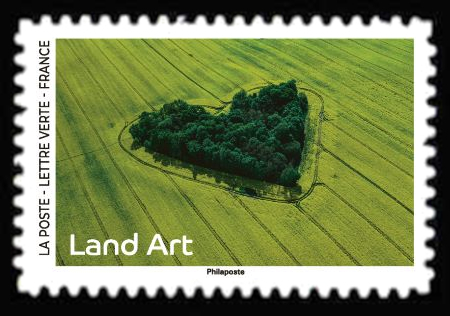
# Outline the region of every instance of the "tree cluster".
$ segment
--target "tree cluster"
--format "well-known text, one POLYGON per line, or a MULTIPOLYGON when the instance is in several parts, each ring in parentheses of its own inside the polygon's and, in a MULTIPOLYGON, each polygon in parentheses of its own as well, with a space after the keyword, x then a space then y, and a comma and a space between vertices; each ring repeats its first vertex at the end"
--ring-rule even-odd
POLYGON ((143 146, 149 151, 155 151, 194 164, 229 173, 288 186, 294 186, 299 178, 298 167, 300 163, 305 134, 304 126, 308 108, 308 101, 306 95, 298 92, 295 80, 275 85, 269 85, 252 94, 241 91, 234 95, 229 112, 225 114, 213 115, 200 106, 190 105, 184 101, 178 100, 164 105, 159 111, 141 113, 139 120, 129 129, 134 141, 138 146, 143 146))

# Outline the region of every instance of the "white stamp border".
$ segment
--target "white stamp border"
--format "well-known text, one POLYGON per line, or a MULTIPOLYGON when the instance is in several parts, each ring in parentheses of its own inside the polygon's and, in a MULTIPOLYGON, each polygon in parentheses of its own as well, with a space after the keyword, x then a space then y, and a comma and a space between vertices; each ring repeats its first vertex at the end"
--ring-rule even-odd
MULTIPOLYGON (((238 288, 244 297, 249 297, 254 289, 258 289, 263 297, 268 297, 276 288, 282 297, 286 297, 296 288, 301 297, 308 297, 315 288, 321 297, 328 297, 334 288, 341 297, 349 297, 351 289, 356 289, 359 296, 365 299, 373 289, 382 297, 387 297, 392 290, 396 290, 401 298, 407 297, 413 289, 423 295, 430 291, 430 282, 435 272, 425 264, 434 257, 434 250, 425 243, 435 235, 435 230, 426 223, 434 217, 435 210, 426 203, 436 192, 426 181, 435 176, 435 169, 427 164, 427 160, 435 156, 435 148, 424 143, 435 135, 435 129, 426 122, 436 116, 436 109, 428 104, 428 100, 435 95, 435 87, 428 83, 428 79, 437 73, 430 60, 436 53, 436 48, 428 42, 432 32, 432 21, 414 17, 405 26, 398 15, 385 22, 374 16, 368 25, 364 24, 361 17, 355 15, 346 26, 340 17, 333 17, 327 26, 319 16, 314 16, 309 24, 305 24, 299 16, 293 17, 289 24, 285 24, 280 16, 275 16, 269 24, 258 15, 247 25, 242 16, 235 17, 232 24, 226 24, 224 16, 216 16, 213 24, 208 24, 204 16, 198 16, 194 22, 186 22, 181 15, 171 24, 166 16, 160 16, 155 24, 151 24, 147 16, 141 16, 136 23, 131 23, 129 16, 122 16, 115 25, 108 16, 101 16, 99 23, 94 24, 88 16, 82 16, 78 24, 73 23, 68 15, 61 17, 60 24, 53 23, 50 16, 43 16, 37 24, 26 18, 19 21, 19 30, 15 38, 16 44, 23 47, 23 51, 15 56, 15 63, 25 69, 15 76, 15 84, 24 88, 23 92, 15 95, 14 103, 25 108, 23 112, 15 115, 15 125, 23 128, 23 132, 14 137, 14 143, 24 151, 14 157, 14 164, 23 167, 23 172, 14 178, 14 185, 21 188, 23 193, 14 197, 14 205, 23 210, 23 214, 14 217, 14 225, 23 231, 21 235, 14 237, 13 244, 24 252, 14 257, 13 264, 22 271, 17 284, 18 290, 36 296, 45 286, 53 296, 58 294, 62 287, 66 287, 71 295, 77 295, 83 286, 91 296, 96 296, 103 287, 112 296, 116 296, 122 287, 133 298, 142 287, 148 296, 154 297, 159 289, 163 289, 168 297, 173 297, 180 288, 187 297, 192 297, 197 289, 201 289, 204 297, 211 297, 216 289, 220 289, 225 297, 229 297, 238 288), (36 248, 37 224, 37 195, 34 191, 37 171, 36 165, 37 105, 37 40, 51 40, 53 44, 51 56, 51 81, 54 85, 49 91, 55 97, 55 38, 414 38, 414 265, 405 267, 333 267, 303 266, 297 267, 245 266, 245 276, 206 276, 205 267, 131 267, 56 267, 54 256, 39 257, 36 252, 27 250, 36 248)), ((55 207, 52 203, 51 214, 51 224, 55 233, 55 207)), ((52 154, 51 171, 55 180, 55 160, 52 154)), ((50 195, 54 203, 56 195, 54 183, 50 195)), ((55 123, 55 105, 50 116, 55 123)), ((49 131, 54 135, 56 122, 49 131)), ((56 143, 53 137, 50 145, 55 148, 56 143)), ((55 242, 53 232, 51 239, 54 248, 55 242)))

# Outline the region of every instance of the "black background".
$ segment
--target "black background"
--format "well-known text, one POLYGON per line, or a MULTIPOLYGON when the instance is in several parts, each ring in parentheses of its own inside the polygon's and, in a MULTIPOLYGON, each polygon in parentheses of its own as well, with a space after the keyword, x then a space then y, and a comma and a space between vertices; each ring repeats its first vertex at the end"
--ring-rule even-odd
POLYGON ((63 307, 67 304, 80 303, 90 304, 93 311, 105 313, 118 312, 130 312, 128 307, 122 311, 114 305, 124 303, 135 305, 145 303, 151 305, 140 311, 148 315, 156 315, 176 310, 181 314, 199 314, 209 309, 213 313, 227 311, 231 308, 250 314, 265 312, 280 313, 282 309, 289 307, 295 314, 320 313, 324 307, 328 309, 327 313, 338 313, 341 308, 356 305, 361 313, 369 312, 388 305, 391 312, 404 314, 413 312, 430 313, 432 308, 443 304, 447 305, 449 290, 448 268, 450 264, 448 257, 448 214, 448 202, 445 198, 444 181, 448 176, 448 155, 445 144, 446 133, 444 128, 448 119, 448 91, 444 86, 449 84, 447 64, 448 41, 446 32, 449 28, 449 16, 438 1, 311 1, 234 2, 226 1, 195 2, 191 1, 178 2, 169 0, 159 1, 32 1, 14 0, 1 5, 1 30, 3 34, 0 46, 3 55, 1 61, 2 78, 1 131, 2 143, 0 154, 3 159, 1 188, 2 208, 0 256, 3 274, 0 280, 2 291, 0 298, 2 304, 12 305, 9 313, 14 313, 27 306, 30 313, 51 311, 55 307, 63 307), (16 282, 20 272, 11 265, 12 256, 21 252, 12 246, 12 236, 21 232, 12 226, 12 217, 22 211, 11 206, 12 196, 21 192, 12 186, 12 176, 22 169, 13 165, 12 156, 21 150, 12 145, 12 136, 21 131, 11 123, 13 115, 23 110, 13 105, 13 95, 21 90, 13 84, 13 75, 21 69, 13 64, 13 56, 21 49, 14 44, 13 37, 17 29, 17 22, 20 17, 27 17, 38 20, 40 15, 51 13, 56 22, 61 14, 68 13, 77 20, 82 13, 91 14, 95 22, 100 14, 109 14, 117 19, 120 14, 128 14, 135 18, 142 14, 148 14, 153 22, 159 14, 166 14, 172 19, 181 14, 186 15, 190 21, 198 14, 205 14, 211 23, 215 14, 224 14, 228 22, 236 14, 244 15, 248 23, 255 14, 263 15, 267 22, 275 14, 283 16, 287 23, 293 15, 299 14, 308 21, 313 15, 320 14, 328 21, 331 16, 341 15, 347 23, 354 14, 361 15, 366 23, 376 14, 387 20, 394 15, 401 15, 405 24, 413 16, 431 19, 434 25, 432 43, 438 46, 439 51, 432 61, 438 68, 438 75, 429 81, 438 87, 436 96, 429 101, 438 108, 438 117, 430 121, 438 128, 437 137, 428 142, 438 147, 438 156, 429 162, 437 167, 438 174, 429 184, 438 188, 437 196, 429 203, 437 209, 436 218, 429 223, 437 229, 437 236, 428 244, 436 249, 436 257, 429 263, 435 270, 436 275, 431 283, 432 293, 423 296, 413 292, 407 300, 401 300, 394 291, 387 299, 380 299, 374 290, 368 299, 360 299, 355 290, 347 300, 341 300, 335 291, 326 299, 321 299, 315 290, 308 299, 300 299, 295 290, 288 299, 281 299, 277 291, 273 292, 269 300, 263 299, 257 290, 250 298, 242 298, 238 290, 227 300, 217 291, 211 299, 204 299, 200 290, 192 299, 187 299, 180 290, 174 298, 168 299, 161 290, 154 300, 149 300, 142 290, 135 299, 129 299, 123 290, 115 299, 110 298, 103 289, 97 298, 90 298, 84 289, 77 297, 71 297, 64 288, 58 297, 51 297, 45 288, 37 298, 17 293, 16 282), (45 304, 45 309, 38 308, 45 304))

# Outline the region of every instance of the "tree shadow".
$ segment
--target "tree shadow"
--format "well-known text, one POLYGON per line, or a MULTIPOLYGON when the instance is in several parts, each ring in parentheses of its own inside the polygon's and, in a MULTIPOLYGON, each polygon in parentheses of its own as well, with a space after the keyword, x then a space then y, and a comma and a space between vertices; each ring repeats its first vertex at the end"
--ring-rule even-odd
MULTIPOLYGON (((203 183, 209 183, 221 186, 249 196, 275 198, 289 200, 296 198, 302 193, 302 188, 298 185, 295 187, 287 187, 280 185, 252 179, 229 173, 200 166, 193 163, 186 162, 166 155, 144 149, 147 153, 152 155, 153 159, 163 167, 175 169, 179 175, 187 176, 196 181, 203 183)), ((130 149, 134 151, 142 147, 134 141, 133 142, 130 149)))

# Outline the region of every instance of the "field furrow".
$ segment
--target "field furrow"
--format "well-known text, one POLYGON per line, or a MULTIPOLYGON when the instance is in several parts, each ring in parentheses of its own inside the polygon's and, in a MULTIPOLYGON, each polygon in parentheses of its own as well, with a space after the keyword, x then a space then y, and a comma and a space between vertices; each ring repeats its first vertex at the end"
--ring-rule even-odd
POLYGON ((412 263, 394 246, 365 220, 353 211, 344 203, 323 186, 318 186, 315 190, 315 194, 308 199, 302 202, 301 208, 307 214, 331 236, 361 265, 408 265, 412 263), (319 197, 321 201, 316 201, 319 197))
POLYGON ((222 239, 210 223, 206 219, 202 214, 202 213, 192 201, 183 191, 177 183, 173 180, 171 176, 166 174, 167 177, 170 181, 175 187, 182 196, 195 212, 196 214, 208 228, 214 236, 219 242, 228 254, 233 260, 233 262, 237 265, 242 265, 238 258, 236 257, 232 251, 222 239))
MULTIPOLYGON (((383 76, 386 80, 390 80, 394 82, 401 83, 400 81, 396 81, 395 77, 398 78, 405 82, 410 84, 408 91, 413 90, 413 79, 409 78, 403 76, 399 73, 391 70, 391 69, 384 67, 382 63, 375 63, 363 57, 365 55, 358 54, 359 50, 355 51, 348 47, 348 45, 342 45, 343 43, 342 41, 338 41, 322 40, 322 41, 331 46, 332 46, 348 55, 349 57, 353 57, 367 65, 373 67, 369 70, 373 71, 373 69, 379 69, 384 72, 384 76, 383 76)), ((350 61, 350 58, 346 59, 350 61)))
POLYGON ((234 253, 242 265, 291 265, 296 263, 285 251, 261 226, 242 206, 236 199, 231 198, 229 193, 214 189, 179 178, 173 178, 183 189, 205 218, 214 228, 217 233, 234 253))
MULTIPOLYGON (((403 131, 412 126, 411 120, 407 125, 403 124, 405 127, 399 125, 394 121, 389 120, 389 114, 381 112, 379 106, 383 106, 383 103, 375 105, 366 115, 368 109, 364 106, 361 106, 365 101, 358 100, 364 93, 353 96, 346 94, 341 94, 339 100, 331 94, 338 94, 337 90, 331 88, 330 83, 327 83, 316 75, 304 79, 300 74, 313 73, 312 69, 303 69, 303 61, 300 65, 301 56, 297 57, 293 57, 293 51, 290 55, 273 45, 272 50, 258 46, 260 51, 254 49, 249 53, 240 52, 241 55, 250 56, 240 63, 244 64, 249 62, 253 65, 256 65, 266 72, 265 78, 275 77, 278 79, 286 76, 279 75, 280 71, 288 73, 289 76, 295 75, 295 78, 322 94, 322 96, 339 104, 341 108, 374 127, 384 134, 394 139, 408 148, 412 148, 411 137, 393 132, 393 128, 403 131), (278 65, 274 60, 269 67, 261 65, 267 63, 271 60, 270 56, 273 56, 273 61, 278 54, 283 56, 284 66, 278 65), (383 119, 379 119, 375 120, 373 117, 383 115, 383 119), (290 68, 289 72, 284 69, 284 67, 290 68), (325 89, 331 91, 332 93, 325 92, 325 89), (277 53, 273 52, 277 49, 277 53), (299 71, 297 69, 301 67, 299 71)), ((227 52, 238 56, 236 52, 232 50, 227 52)), ((406 123, 404 115, 398 117, 406 123)), ((390 111, 394 110, 391 106, 390 111)))
POLYGON ((345 204, 359 216, 363 219, 375 230, 381 235, 400 252, 412 263, 414 262, 413 257, 406 252, 403 248, 403 247, 398 244, 385 232, 376 224, 372 221, 360 211, 353 205, 349 203, 346 199, 328 186, 324 184, 325 187, 334 195, 345 204))
MULTIPOLYGON (((193 59, 200 65, 204 68, 218 76, 229 83, 230 83, 233 88, 242 89, 244 88, 237 82, 232 79, 229 78, 232 76, 226 76, 216 70, 215 67, 205 62, 198 58, 194 54, 189 51, 188 52, 189 48, 183 48, 182 44, 172 40, 169 41, 185 54, 193 59)), ((199 51, 195 51, 196 53, 199 51)))
MULTIPOLYGON (((64 210, 64 212, 59 213, 57 217, 57 225, 63 227, 71 228, 67 231, 66 238, 70 238, 69 235, 73 234, 78 237, 78 242, 82 241, 84 244, 89 239, 94 238, 98 240, 104 241, 110 238, 110 237, 94 204, 73 161, 71 159, 64 168, 59 168, 57 175, 57 182, 71 180, 68 185, 62 187, 64 194, 59 197, 56 202, 58 207, 64 210), (72 197, 81 203, 76 206, 69 202, 72 197), (81 220, 84 225, 77 225, 81 220), (67 223, 71 223, 70 227, 67 223)), ((77 265, 78 262, 83 262, 83 257, 78 257, 70 256, 70 250, 68 240, 59 247, 58 256, 61 264, 63 264, 63 257, 70 258, 71 264, 77 265)), ((107 265, 112 264, 123 265, 120 257, 114 255, 110 247, 108 255, 95 258, 93 263, 97 265, 107 265)), ((67 150, 63 141, 59 133, 57 133, 57 137, 61 142, 63 149, 67 150)))
POLYGON ((294 206, 302 213, 302 214, 306 216, 311 223, 312 223, 325 235, 339 248, 341 252, 345 254, 351 261, 354 265, 361 266, 361 264, 335 237, 332 233, 331 233, 319 222, 312 216, 307 212, 298 204, 294 206))
MULTIPOLYGON (((387 82, 384 82, 383 78, 377 76, 376 72, 371 71, 369 76, 365 75, 365 72, 360 70, 360 69, 364 63, 358 64, 353 67, 348 67, 351 63, 343 58, 336 58, 340 56, 331 50, 324 50, 324 47, 317 42, 308 42, 299 46, 296 42, 295 47, 311 51, 314 55, 319 56, 329 64, 331 68, 342 74, 346 78, 352 78, 357 85, 353 85, 361 89, 371 88, 377 96, 382 96, 386 95, 386 98, 388 98, 395 102, 405 105, 404 108, 410 111, 410 105, 413 101, 413 97, 411 95, 411 91, 407 91, 403 92, 399 87, 398 82, 393 86, 387 82), (326 51, 328 55, 321 53, 326 51), (344 61, 347 65, 343 65, 344 61)), ((375 100, 371 98, 370 100, 377 103, 384 100, 375 100)), ((350 83, 347 87, 355 92, 350 83)))
POLYGON ((409 47, 402 46, 399 42, 398 40, 394 41, 390 40, 380 40, 380 42, 391 46, 408 54, 411 55, 413 54, 413 47, 408 45, 409 47))
POLYGON ((57 43, 57 71, 56 75, 57 129, 57 248, 55 259, 57 265, 157 265, 214 266, 303 265, 307 266, 360 265, 414 265, 414 128, 414 57, 414 43, 407 39, 356 40, 194 39, 59 39, 57 43), (143 111, 157 111, 166 103, 179 99, 201 106, 216 115, 228 113, 233 95, 242 89, 254 94, 266 84, 283 82, 295 78, 299 90, 306 93, 312 107, 307 122, 307 152, 301 154, 305 161, 297 168, 303 173, 294 193, 285 187, 196 166, 159 154, 145 152, 144 148, 136 149, 129 129, 143 111), (70 256, 69 235, 75 233, 78 247, 82 247, 92 237, 102 242, 111 238, 121 241, 132 238, 134 233, 139 233, 139 252, 136 256, 114 255, 110 246, 106 256, 70 256), (156 252, 149 256, 145 254, 152 238, 158 232, 166 244, 185 235, 194 242, 189 246, 195 255, 185 257, 179 249, 173 256, 156 252), (254 194, 244 193, 249 188, 256 190, 254 194))
POLYGON ((372 180, 367 176, 362 173, 353 167, 348 163, 344 160, 328 149, 324 147, 323 146, 323 151, 331 156, 345 166, 351 170, 357 175, 371 184, 386 195, 388 197, 394 201, 402 207, 408 212, 412 214, 413 214, 413 210, 398 199, 391 193, 372 180))
POLYGON ((389 97, 390 100, 399 100, 403 105, 404 103, 403 110, 410 112, 413 110, 410 106, 413 101, 413 83, 395 75, 391 72, 386 72, 384 68, 377 67, 378 65, 373 64, 363 59, 355 58, 355 55, 351 55, 346 51, 342 49, 331 41, 312 41, 307 43, 307 47, 312 46, 317 52, 326 52, 325 58, 330 58, 335 63, 339 65, 340 69, 352 70, 362 78, 362 85, 366 87, 371 87, 374 91, 381 90, 384 95, 387 89, 391 94, 389 97))
MULTIPOLYGON (((399 107, 392 107, 386 106, 386 103, 395 101, 378 89, 374 89, 365 85, 361 81, 354 80, 354 76, 347 74, 341 74, 346 71, 338 71, 332 66, 328 60, 326 61, 314 54, 298 49, 287 50, 284 46, 276 45, 268 41, 266 45, 283 53, 288 57, 297 61, 296 66, 301 66, 303 72, 311 73, 312 69, 311 63, 322 69, 314 76, 316 80, 321 80, 322 84, 328 89, 336 94, 342 92, 342 99, 348 98, 354 104, 358 106, 361 102, 365 105, 363 110, 367 110, 371 117, 380 117, 382 112, 386 120, 393 124, 401 126, 411 122, 408 117, 405 117, 404 111, 400 110, 399 107), (329 80, 329 78, 338 78, 342 76, 340 80, 329 80), (306 60, 313 62, 308 64, 306 60)), ((400 108, 410 106, 412 102, 398 102, 403 106, 400 108)), ((406 129, 399 129, 399 131, 406 132, 410 132, 406 129)))
POLYGON ((180 256, 179 259, 183 265, 206 265, 210 264, 227 265, 239 265, 239 261, 232 252, 227 252, 227 245, 222 243, 221 237, 216 232, 213 227, 201 213, 196 206, 192 207, 191 201, 184 192, 184 188, 178 185, 174 185, 173 179, 168 176, 163 172, 142 166, 141 164, 132 160, 121 149, 116 148, 113 153, 116 159, 123 167, 125 173, 129 176, 131 183, 154 219, 158 224, 159 229, 164 232, 167 239, 180 239, 184 235, 195 241, 191 248, 195 255, 191 256, 180 256))
POLYGON ((323 145, 326 152, 330 154, 338 160, 351 167, 358 174, 362 174, 363 178, 368 178, 380 188, 387 191, 409 209, 411 210, 413 206, 413 200, 410 194, 413 189, 413 184, 412 177, 402 172, 397 168, 393 168, 385 159, 381 159, 361 144, 340 131, 335 129, 332 125, 324 124, 323 133, 323 145), (398 188, 397 181, 405 184, 398 188))
POLYGON ((144 43, 152 50, 162 59, 165 61, 183 76, 195 85, 204 91, 215 99, 221 103, 225 103, 222 99, 199 83, 189 74, 185 72, 179 67, 170 61, 166 56, 147 41, 143 40, 144 43))
POLYGON ((326 123, 333 126, 333 128, 338 130, 338 131, 365 148, 375 155, 377 157, 373 157, 375 158, 379 157, 380 158, 388 163, 392 166, 396 168, 403 173, 408 176, 412 178, 413 178, 412 171, 414 169, 407 170, 403 167, 401 165, 397 164, 390 159, 386 156, 377 151, 371 147, 367 145, 367 144, 348 132, 337 124, 336 124, 331 121, 326 123))
POLYGON ((348 168, 342 168, 342 163, 325 153, 321 156, 320 171, 320 181, 324 183, 356 208, 388 235, 393 240, 407 252, 409 256, 413 256, 413 241, 412 237, 414 224, 412 214, 408 212, 400 205, 391 199, 388 199, 384 193, 361 177, 356 176, 352 170, 348 168))
POLYGON ((266 232, 278 245, 292 260, 292 261, 298 265, 302 265, 301 264, 298 260, 286 246, 275 236, 272 232, 255 214, 236 194, 230 193, 233 197, 247 212, 266 232))
POLYGON ((317 266, 328 265, 356 265, 355 261, 349 253, 342 250, 337 243, 312 222, 311 222, 306 214, 299 212, 297 208, 292 205, 283 205, 273 202, 262 201, 246 197, 240 197, 244 202, 261 221, 278 238, 303 265, 313 265, 317 266))
MULTIPOLYGON (((150 223, 154 231, 161 232, 156 223, 152 217, 149 213, 146 207, 131 185, 128 179, 114 159, 110 151, 106 145, 100 134, 98 130, 95 126, 78 99, 77 99, 62 75, 59 72, 59 76, 66 85, 66 87, 72 96, 75 101, 75 104, 79 109, 90 126, 95 135, 101 144, 103 148, 114 168, 118 172, 119 178, 122 180, 118 183, 124 183, 134 199, 138 203, 139 207, 143 212, 150 223)), ((89 167, 95 170, 95 166, 97 163, 97 169, 102 169, 101 163, 104 161, 99 161, 93 156, 89 156, 85 159, 89 161, 89 167)), ((177 264, 181 264, 178 258, 175 255, 173 258, 177 264)), ((101 173, 104 176, 108 175, 108 171, 107 173, 106 170, 101 173)), ((161 233, 163 240, 167 241, 162 233, 161 233)), ((110 191, 108 195, 113 194, 110 191)), ((119 185, 116 181, 115 185, 119 185)), ((92 178, 89 175, 88 178, 92 178)), ((133 236, 129 236, 130 239, 133 236)), ((127 220, 131 221, 130 219, 127 220)))
POLYGON ((404 66, 403 70, 404 72, 412 70, 410 61, 411 59, 411 55, 405 55, 398 57, 393 57, 398 55, 392 51, 386 44, 382 47, 375 42, 368 40, 353 40, 353 39, 349 41, 351 41, 364 48, 370 51, 375 53, 404 66))

